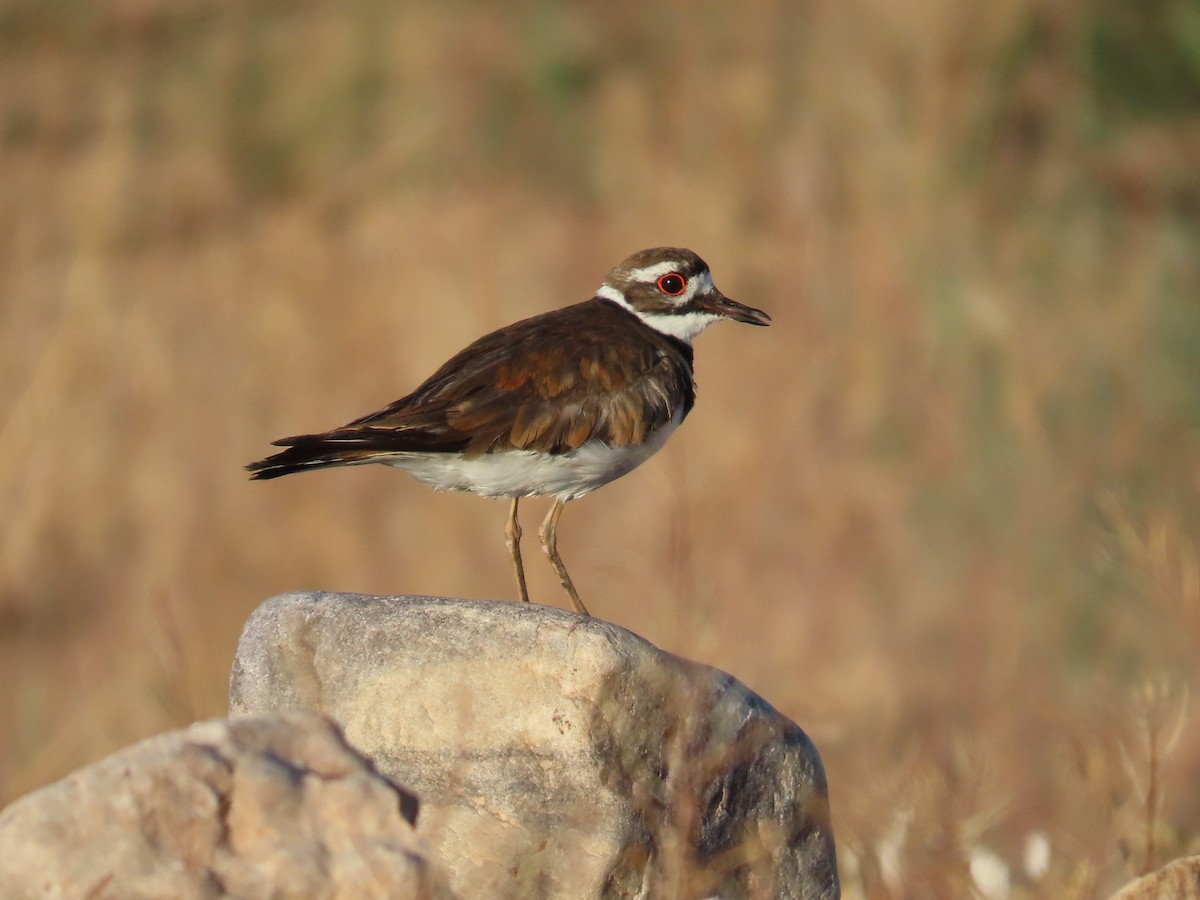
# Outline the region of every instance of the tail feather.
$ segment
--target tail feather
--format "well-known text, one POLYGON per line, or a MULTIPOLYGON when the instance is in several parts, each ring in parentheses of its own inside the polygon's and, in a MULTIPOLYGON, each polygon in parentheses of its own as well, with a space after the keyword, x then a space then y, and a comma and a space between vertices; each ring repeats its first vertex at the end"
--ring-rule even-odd
POLYGON ((297 472, 331 467, 362 464, 385 460, 397 453, 412 452, 421 453, 456 452, 466 448, 467 439, 447 439, 447 436, 415 431, 398 431, 394 429, 345 429, 322 434, 300 435, 274 441, 273 445, 287 447, 283 451, 246 466, 253 480, 265 480, 297 472))
POLYGON ((246 466, 253 480, 270 479, 297 472, 322 468, 371 462, 381 454, 374 451, 292 446, 285 450, 246 466))

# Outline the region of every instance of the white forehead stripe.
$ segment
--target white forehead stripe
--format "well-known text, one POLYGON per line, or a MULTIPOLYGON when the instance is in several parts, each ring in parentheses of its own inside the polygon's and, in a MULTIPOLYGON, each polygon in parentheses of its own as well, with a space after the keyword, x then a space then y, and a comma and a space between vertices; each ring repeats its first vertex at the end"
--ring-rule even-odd
POLYGON ((653 282, 663 275, 676 271, 681 267, 679 262, 664 261, 659 263, 634 269, 631 272, 632 277, 640 281, 649 282, 653 282))
POLYGON ((684 295, 690 300, 696 293, 705 293, 714 289, 714 286, 711 275, 708 271, 703 271, 693 278, 689 283, 689 287, 684 295))

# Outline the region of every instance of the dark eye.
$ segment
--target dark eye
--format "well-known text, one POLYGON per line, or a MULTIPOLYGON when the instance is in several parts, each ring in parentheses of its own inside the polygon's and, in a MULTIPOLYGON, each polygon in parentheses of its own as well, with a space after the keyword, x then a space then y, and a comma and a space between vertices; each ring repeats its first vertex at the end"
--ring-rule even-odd
POLYGON ((683 293, 686 287, 686 281, 679 273, 669 273, 660 277, 656 283, 658 288, 666 294, 673 296, 677 296, 683 293))

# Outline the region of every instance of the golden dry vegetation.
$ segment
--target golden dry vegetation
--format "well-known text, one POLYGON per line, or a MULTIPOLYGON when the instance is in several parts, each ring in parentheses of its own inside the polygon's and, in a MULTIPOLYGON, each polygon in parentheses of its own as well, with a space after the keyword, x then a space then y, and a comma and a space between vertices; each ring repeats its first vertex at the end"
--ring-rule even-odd
MULTIPOLYGON (((697 342, 699 406, 665 451, 636 473, 565 510, 559 544, 592 611, 673 651, 730 670, 808 730, 827 765, 847 897, 1102 897, 1133 875, 1200 847, 1200 555, 1200 60, 1200 18, 1188 0, 1129 6, 1115 2, 599 3, 257 3, 7 0, 0 20, 0 804, 139 737, 224 712, 227 671, 241 622, 264 597, 293 588, 511 598, 501 502, 434 492, 378 466, 251 484, 240 469, 282 435, 334 426, 397 398, 477 334, 590 294, 608 267, 635 248, 671 242, 699 250, 728 294, 772 313, 772 329, 717 326, 697 342)), ((566 602, 531 541, 527 556, 535 599, 566 602)), ((546 502, 527 503, 528 527, 546 502)))

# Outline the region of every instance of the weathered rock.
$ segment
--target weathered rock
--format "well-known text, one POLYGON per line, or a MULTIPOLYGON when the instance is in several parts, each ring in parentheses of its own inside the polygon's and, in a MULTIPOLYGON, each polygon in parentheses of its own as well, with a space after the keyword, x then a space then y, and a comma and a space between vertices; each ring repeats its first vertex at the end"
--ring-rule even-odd
POLYGON ((621 628, 558 609, 517 603, 299 593, 272 598, 254 613, 241 636, 231 684, 231 712, 244 715, 294 707, 316 709, 342 723, 348 739, 385 773, 417 791, 422 799, 422 831, 448 869, 452 887, 464 897, 836 897, 838 886, 824 772, 817 752, 803 731, 729 675, 667 654, 621 628))
POLYGON ((0 896, 9 900, 24 898, 247 898, 450 898, 444 875, 431 862, 413 827, 417 809, 416 797, 387 780, 345 742, 337 728, 319 715, 297 711, 258 718, 207 722, 143 741, 16 801, 0 813, 0 896))
POLYGON ((1133 881, 1112 896, 1111 900, 1200 900, 1200 856, 1192 856, 1176 860, 1159 869, 1133 881))

